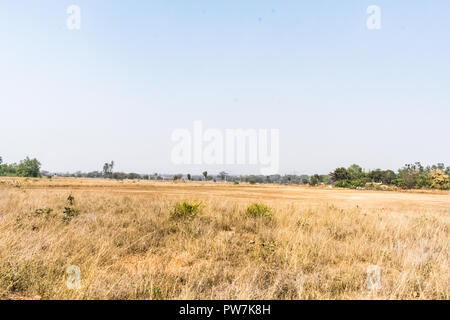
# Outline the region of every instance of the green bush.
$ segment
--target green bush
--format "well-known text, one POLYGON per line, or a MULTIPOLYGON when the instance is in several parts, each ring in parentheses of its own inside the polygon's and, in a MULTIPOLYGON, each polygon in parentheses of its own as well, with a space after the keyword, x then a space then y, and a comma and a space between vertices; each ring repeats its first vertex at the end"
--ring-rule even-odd
POLYGON ((253 203, 248 206, 244 214, 248 217, 258 218, 261 217, 271 218, 273 216, 272 209, 269 207, 261 203, 253 203))
POLYGON ((335 183, 335 187, 342 188, 351 188, 351 184, 345 180, 340 180, 335 183))
POLYGON ((367 179, 361 178, 363 179, 356 179, 351 181, 350 184, 352 188, 362 187, 366 186, 364 185, 370 181, 367 179))
POLYGON ((170 213, 171 217, 177 219, 184 218, 191 219, 195 217, 201 210, 203 206, 201 202, 193 202, 183 201, 185 202, 180 202, 176 204, 175 205, 170 213))

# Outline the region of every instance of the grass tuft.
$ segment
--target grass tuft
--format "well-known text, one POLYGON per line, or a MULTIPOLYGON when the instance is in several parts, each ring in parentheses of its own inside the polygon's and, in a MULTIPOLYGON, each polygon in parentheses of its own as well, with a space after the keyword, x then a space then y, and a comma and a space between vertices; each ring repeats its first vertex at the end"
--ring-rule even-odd
POLYGON ((185 201, 175 204, 175 205, 170 213, 171 218, 176 219, 190 219, 194 218, 197 214, 201 212, 203 206, 201 202, 192 202, 185 201))
POLYGON ((246 209, 245 214, 247 217, 258 218, 262 217, 267 218, 272 218, 273 216, 272 209, 266 205, 261 203, 251 203, 246 209))

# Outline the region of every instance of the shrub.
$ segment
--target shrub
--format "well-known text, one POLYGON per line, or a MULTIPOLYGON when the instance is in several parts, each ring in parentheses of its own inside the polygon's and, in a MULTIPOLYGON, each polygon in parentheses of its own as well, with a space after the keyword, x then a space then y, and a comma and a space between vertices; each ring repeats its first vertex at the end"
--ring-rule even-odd
POLYGON ((162 298, 162 292, 160 288, 158 287, 153 287, 152 292, 152 298, 156 300, 158 300, 162 298))
POLYGON ((361 188, 365 186, 365 184, 369 182, 368 180, 363 178, 364 179, 357 179, 353 180, 350 182, 351 188, 356 188, 360 187, 361 188))
POLYGON ((73 218, 79 215, 79 211, 71 207, 74 205, 75 199, 71 194, 70 194, 67 199, 68 203, 69 203, 69 207, 65 207, 64 211, 63 212, 63 221, 65 222, 69 222, 73 218))
POLYGON ((436 170, 429 173, 429 177, 431 181, 431 187, 434 189, 444 190, 449 189, 449 176, 445 174, 442 170, 436 170))
POLYGON ((73 218, 79 215, 79 211, 73 208, 69 207, 65 207, 64 211, 63 212, 63 220, 64 222, 68 222, 73 218))
POLYGON ((348 181, 344 180, 340 180, 335 183, 335 187, 342 188, 351 188, 351 184, 348 181))
POLYGON ((70 194, 67 199, 68 202, 70 206, 74 205, 75 198, 70 194))
POLYGON ((273 216, 271 208, 261 203, 253 203, 248 206, 245 212, 245 216, 256 218, 261 217, 265 217, 270 218, 273 216))
POLYGON ((202 207, 202 203, 200 202, 190 202, 186 201, 175 204, 170 214, 172 218, 176 218, 177 219, 182 218, 186 218, 190 219, 193 218, 201 211, 202 207))

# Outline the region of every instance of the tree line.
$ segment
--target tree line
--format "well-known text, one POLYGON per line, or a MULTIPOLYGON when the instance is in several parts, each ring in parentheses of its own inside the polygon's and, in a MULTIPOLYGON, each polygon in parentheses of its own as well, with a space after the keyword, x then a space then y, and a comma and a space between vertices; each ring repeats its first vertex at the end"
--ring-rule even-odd
POLYGON ((32 159, 28 157, 18 163, 4 164, 1 155, 0 158, 0 176, 28 177, 41 177, 41 173, 40 170, 41 164, 36 158, 32 159))
POLYGON ((393 186, 405 189, 418 189, 429 188, 433 189, 446 190, 450 189, 449 179, 450 171, 450 167, 446 167, 442 162, 435 165, 425 167, 419 162, 412 164, 407 164, 395 172, 391 170, 385 170, 377 169, 366 172, 359 166, 354 164, 347 168, 342 167, 336 169, 329 174, 329 182, 337 187, 350 188, 358 188, 382 186, 393 186))
POLYGON ((368 188, 382 189, 392 187, 396 187, 404 189, 429 189, 450 190, 449 178, 450 174, 450 168, 441 163, 425 167, 419 162, 412 164, 407 164, 395 172, 391 170, 383 170, 379 169, 366 171, 356 163, 347 168, 343 167, 337 168, 329 174, 299 175, 294 174, 265 176, 261 175, 229 175, 225 170, 216 175, 212 175, 205 171, 201 175, 181 174, 165 175, 156 173, 152 174, 146 174, 114 172, 114 161, 105 163, 101 171, 66 173, 55 174, 45 171, 40 172, 41 164, 37 159, 26 158, 18 163, 5 164, 0 156, 0 176, 33 177, 46 176, 50 178, 53 176, 87 178, 106 178, 120 180, 129 179, 152 180, 166 180, 211 181, 215 182, 220 181, 237 183, 244 182, 252 184, 260 183, 309 185, 313 186, 322 185, 353 189, 368 188))

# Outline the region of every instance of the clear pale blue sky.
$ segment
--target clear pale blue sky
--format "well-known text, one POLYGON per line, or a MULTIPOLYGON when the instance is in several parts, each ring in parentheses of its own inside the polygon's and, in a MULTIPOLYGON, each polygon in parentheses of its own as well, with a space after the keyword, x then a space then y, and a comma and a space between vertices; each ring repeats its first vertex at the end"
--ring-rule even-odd
MULTIPOLYGON (((449 121, 450 115, 450 2, 446 0, 424 1, 336 0, 302 1, 101 1, 97 0, 39 1, 2 0, 0 6, 0 153, 6 162, 18 161, 28 155, 40 159, 44 169, 52 171, 100 170, 103 162, 114 159, 117 164, 116 170, 146 173, 219 171, 219 167, 175 166, 170 162, 171 134, 175 128, 192 128, 193 120, 202 120, 206 128, 280 128, 280 173, 326 173, 337 167, 357 163, 367 169, 380 167, 396 169, 406 163, 420 161, 426 164, 445 162, 450 165, 449 121), (71 31, 66 28, 67 8, 71 3, 81 7, 81 31, 71 31), (366 29, 367 7, 374 4, 382 8, 382 30, 366 29)), ((258 173, 256 168, 227 167, 231 173, 258 173)))

